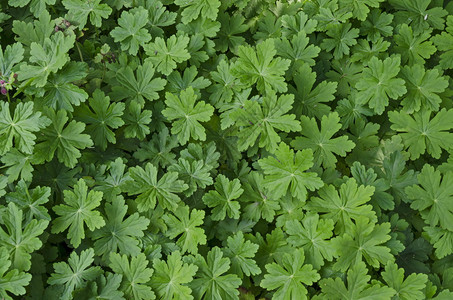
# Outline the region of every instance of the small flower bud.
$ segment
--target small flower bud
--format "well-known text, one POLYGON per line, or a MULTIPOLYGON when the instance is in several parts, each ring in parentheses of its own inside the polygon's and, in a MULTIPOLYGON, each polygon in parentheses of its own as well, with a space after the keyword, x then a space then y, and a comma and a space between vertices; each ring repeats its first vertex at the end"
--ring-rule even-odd
POLYGON ((5 84, 5 80, 0 80, 0 85, 4 86, 3 85, 5 84))
POLYGON ((6 88, 2 87, 0 91, 2 95, 6 95, 7 93, 7 92, 6 88))
POLYGON ((60 30, 59 26, 55 26, 55 32, 61 31, 60 30))

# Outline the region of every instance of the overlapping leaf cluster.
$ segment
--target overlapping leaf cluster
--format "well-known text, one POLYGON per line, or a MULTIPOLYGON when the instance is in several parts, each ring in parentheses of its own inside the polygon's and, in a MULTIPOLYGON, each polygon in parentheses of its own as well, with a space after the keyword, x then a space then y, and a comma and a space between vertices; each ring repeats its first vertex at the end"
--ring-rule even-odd
POLYGON ((185 299, 453 299, 453 2, 444 0, 278 0, 7 0, 0 3, 0 298, 9 299, 185 299))

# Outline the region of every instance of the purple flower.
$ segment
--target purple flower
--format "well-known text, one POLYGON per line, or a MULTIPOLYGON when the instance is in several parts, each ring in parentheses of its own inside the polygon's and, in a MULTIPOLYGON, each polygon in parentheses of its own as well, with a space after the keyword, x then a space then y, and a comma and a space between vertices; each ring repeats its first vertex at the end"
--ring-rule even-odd
POLYGON ((4 86, 3 85, 5 84, 5 80, 0 80, 0 85, 4 86))
POLYGON ((0 91, 2 93, 0 94, 6 95, 7 93, 7 92, 6 88, 2 87, 0 91))

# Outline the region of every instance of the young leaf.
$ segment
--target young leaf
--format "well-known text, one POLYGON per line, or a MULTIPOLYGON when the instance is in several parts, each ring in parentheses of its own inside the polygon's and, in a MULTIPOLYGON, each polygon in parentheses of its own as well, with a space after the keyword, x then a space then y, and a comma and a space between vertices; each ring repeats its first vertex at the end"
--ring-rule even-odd
POLYGON ((140 300, 151 300, 155 299, 155 295, 150 286, 146 285, 150 282, 151 277, 154 273, 153 269, 148 268, 148 261, 146 258, 145 254, 141 253, 136 256, 132 256, 129 261, 128 256, 115 253, 110 253, 110 263, 109 265, 115 274, 121 274, 123 278, 120 288, 124 293, 127 299, 140 300))
POLYGON ((75 250, 71 254, 68 260, 68 263, 62 262, 54 263, 53 265, 55 272, 49 277, 47 282, 51 285, 62 285, 64 288, 61 300, 62 299, 66 300, 73 299, 72 294, 75 289, 84 287, 86 283, 93 280, 103 272, 99 266, 94 267, 90 267, 94 260, 94 252, 92 248, 88 248, 87 250, 83 250, 78 256, 75 250))
POLYGON ((186 144, 191 137, 195 140, 199 140, 203 141, 206 139, 205 128, 199 123, 209 121, 213 113, 214 109, 210 104, 206 104, 203 100, 196 103, 197 98, 192 87, 188 87, 187 89, 181 92, 179 96, 167 92, 165 103, 168 107, 161 112, 167 119, 171 121, 175 120, 172 125, 171 133, 176 134, 181 145, 186 144))
POLYGON ((216 191, 210 191, 203 196, 202 200, 208 207, 213 208, 211 214, 211 218, 217 221, 225 219, 227 214, 229 218, 238 219, 240 215, 240 206, 239 202, 234 200, 239 198, 243 192, 240 182, 236 177, 233 181, 229 181, 228 178, 221 174, 217 176, 214 186, 216 191))
POLYGON ((134 101, 132 101, 129 105, 124 115, 123 119, 126 125, 124 130, 124 134, 126 138, 133 138, 137 137, 138 139, 143 140, 146 136, 146 135, 150 133, 150 126, 148 126, 151 122, 152 111, 148 110, 142 110, 140 104, 134 101))
POLYGON ((47 117, 42 116, 41 112, 33 113, 34 107, 33 102, 18 103, 15 108, 13 117, 11 115, 9 103, 1 101, 0 104, 1 109, 0 114, 0 155, 3 155, 9 151, 14 147, 19 150, 27 154, 33 153, 33 148, 35 144, 36 136, 34 133, 47 126, 52 123, 47 117))
POLYGON ((292 196, 297 198, 301 201, 306 201, 307 189, 313 191, 323 186, 322 180, 313 172, 304 172, 313 166, 313 153, 311 149, 305 149, 301 151, 294 152, 289 146, 282 142, 280 144, 275 152, 275 158, 271 156, 257 160, 265 175, 264 185, 265 184, 269 193, 276 199, 280 198, 286 194, 289 188, 292 196))
POLYGON ((162 208, 166 208, 175 211, 178 207, 179 203, 181 200, 177 193, 181 193, 189 187, 181 180, 178 180, 178 174, 175 172, 167 172, 157 181, 157 168, 150 163, 146 163, 145 169, 139 166, 133 167, 129 169, 129 173, 132 180, 125 183, 124 187, 124 191, 131 195, 140 195, 136 198, 137 208, 140 212, 145 212, 155 208, 157 202, 162 208))
POLYGON ((162 218, 168 226, 169 228, 166 234, 169 238, 174 239, 179 236, 176 244, 182 249, 182 253, 188 252, 195 255, 198 251, 198 245, 202 245, 206 244, 206 236, 203 229, 198 227, 203 224, 203 220, 206 213, 202 210, 192 209, 189 214, 189 206, 179 206, 174 213, 174 215, 168 214, 163 215, 162 218))
POLYGON ((104 226, 105 222, 99 211, 95 211, 94 209, 99 206, 102 199, 102 192, 92 190, 88 192, 88 187, 83 179, 79 179, 73 190, 63 190, 65 204, 61 204, 53 207, 53 209, 59 217, 53 220, 52 233, 59 233, 64 231, 69 228, 67 235, 72 245, 77 248, 85 237, 85 232, 84 225, 86 225, 90 231, 93 231, 104 226))
POLYGON ((307 294, 308 292, 305 285, 309 286, 320 279, 320 275, 313 268, 311 264, 304 264, 305 257, 303 249, 299 249, 289 253, 284 254, 279 264, 275 263, 267 264, 266 267, 267 272, 260 284, 260 286, 268 290, 276 290, 273 296, 274 299, 307 299, 307 294))
POLYGON ((296 137, 290 144, 297 149, 305 149, 309 148, 313 150, 314 160, 314 166, 322 166, 325 168, 334 168, 337 161, 337 159, 334 154, 336 154, 343 157, 354 148, 355 143, 349 140, 347 136, 342 136, 331 139, 341 128, 340 119, 337 112, 333 112, 328 115, 324 115, 321 120, 321 130, 319 130, 317 123, 315 119, 304 116, 301 117, 302 131, 303 137, 296 137))
POLYGON ((153 263, 154 273, 151 280, 151 285, 156 292, 158 297, 163 300, 182 299, 192 300, 193 298, 191 289, 186 285, 192 281, 198 269, 197 265, 183 263, 180 252, 178 250, 167 256, 167 261, 154 258, 153 263))

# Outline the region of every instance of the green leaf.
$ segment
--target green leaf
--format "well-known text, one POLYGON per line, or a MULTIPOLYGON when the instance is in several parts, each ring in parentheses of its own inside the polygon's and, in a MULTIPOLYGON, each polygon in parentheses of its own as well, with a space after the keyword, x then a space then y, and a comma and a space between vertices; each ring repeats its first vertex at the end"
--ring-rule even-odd
POLYGON ((160 78, 153 78, 155 73, 155 69, 151 62, 145 61, 144 65, 139 65, 136 70, 136 75, 134 75, 134 71, 129 65, 117 71, 116 78, 120 86, 112 86, 112 96, 119 100, 126 99, 137 102, 142 108, 145 104, 147 100, 152 101, 159 98, 158 92, 164 89, 167 80, 160 78))
POLYGON ((442 100, 439 96, 449 85, 448 79, 442 76, 437 69, 425 70, 423 65, 416 64, 411 67, 405 66, 401 72, 402 78, 406 81, 407 93, 401 103, 403 106, 405 112, 410 113, 419 111, 420 109, 425 110, 438 111, 442 100))
POLYGON ((432 36, 432 40, 439 50, 444 52, 440 56, 440 65, 445 69, 453 69, 453 16, 447 16, 447 27, 445 31, 433 37, 432 36))
POLYGON ((134 101, 128 105, 128 108, 124 114, 123 119, 126 125, 124 130, 124 134, 126 138, 133 138, 137 137, 138 139, 143 140, 146 136, 146 135, 150 133, 150 126, 148 126, 151 122, 152 111, 146 109, 142 110, 140 104, 134 101))
POLYGON ((314 160, 314 166, 322 166, 325 168, 331 168, 335 167, 337 160, 334 154, 336 154, 343 157, 354 148, 355 143, 349 140, 347 136, 341 136, 331 139, 341 128, 340 119, 337 112, 333 112, 328 115, 324 115, 321 120, 321 129, 319 129, 315 119, 302 116, 301 119, 302 130, 301 132, 303 137, 296 137, 290 144, 297 149, 305 149, 309 148, 313 150, 314 160))
POLYGON ((47 5, 54 5, 56 1, 57 0, 8 0, 8 4, 14 7, 24 7, 28 5, 30 10, 34 15, 36 17, 40 16, 42 13, 47 11, 47 5))
POLYGON ((45 86, 49 75, 58 71, 68 62, 69 58, 68 52, 73 47, 75 40, 75 34, 70 34, 66 36, 61 32, 57 32, 49 38, 45 38, 42 45, 35 42, 32 42, 30 46, 30 56, 29 61, 31 64, 22 64, 19 73, 19 80, 25 81, 31 78, 32 82, 31 84, 38 88, 45 86))
POLYGON ((106 203, 105 205, 106 225, 101 228, 94 231, 91 235, 91 237, 94 242, 94 250, 97 255, 102 255, 105 259, 110 253, 120 251, 120 252, 129 255, 138 255, 141 250, 138 245, 139 243, 138 238, 143 237, 144 235, 143 231, 146 230, 149 224, 149 220, 137 213, 131 214, 126 219, 126 215, 128 207, 122 197, 117 197, 112 199, 112 203, 106 203))
POLYGON ((151 43, 144 45, 144 48, 148 56, 147 60, 153 63, 157 70, 163 74, 168 76, 177 66, 177 63, 181 63, 189 59, 191 56, 187 50, 190 39, 186 36, 180 36, 172 35, 166 40, 162 38, 158 37, 151 43))
POLYGON ((212 168, 202 160, 195 160, 191 162, 183 158, 179 158, 177 165, 176 163, 168 167, 168 171, 176 172, 181 179, 188 184, 188 189, 183 192, 188 197, 190 196, 200 188, 204 189, 207 185, 211 185, 213 182, 209 172, 212 168))
POLYGON ((440 259, 445 257, 453 253, 453 231, 446 229, 438 227, 427 227, 429 226, 423 228, 429 239, 430 243, 434 246, 435 250, 436 257, 440 259))
POLYGON ((51 126, 42 131, 42 135, 39 139, 43 141, 35 146, 35 152, 36 158, 40 161, 51 161, 56 152, 59 161, 68 167, 72 168, 77 164, 78 160, 81 156, 80 150, 92 146, 93 143, 89 135, 81 133, 85 130, 85 124, 74 120, 66 124, 69 119, 65 110, 60 110, 56 112, 52 109, 48 109, 45 111, 47 116, 51 121, 51 126))
POLYGON ((34 219, 27 223, 23 224, 23 212, 13 203, 9 203, 7 210, 2 218, 3 226, 0 226, 0 247, 7 249, 10 254, 10 258, 12 262, 12 267, 20 271, 28 271, 31 266, 31 253, 41 248, 42 243, 39 237, 47 227, 50 221, 45 220, 39 220, 34 219))
POLYGON ((324 38, 321 44, 320 43, 321 48, 329 52, 333 50, 333 55, 336 60, 342 59, 344 55, 349 55, 350 51, 350 47, 357 43, 356 39, 359 34, 359 29, 355 28, 351 29, 352 25, 349 23, 344 24, 334 24, 330 25, 328 30, 326 34, 330 38, 324 38))
POLYGON ((380 115, 382 114, 389 103, 389 98, 396 99, 406 93, 406 88, 403 79, 395 78, 398 74, 400 70, 400 59, 397 55, 396 57, 389 57, 382 61, 375 57, 371 58, 367 64, 367 67, 363 71, 362 77, 355 86, 358 89, 357 98, 360 103, 368 103, 370 108, 374 110, 374 112, 380 115))
POLYGON ((299 249, 291 253, 284 254, 279 264, 275 263, 267 264, 266 267, 267 272, 260 284, 260 286, 268 290, 276 290, 273 296, 273 299, 307 299, 307 294, 308 292, 305 285, 309 286, 320 279, 320 275, 313 268, 311 264, 304 264, 305 257, 303 249, 299 249))
POLYGON ((395 295, 396 291, 389 287, 383 286, 376 282, 369 283, 371 276, 367 275, 368 270, 364 262, 359 262, 353 266, 347 273, 347 284, 339 277, 322 279, 319 284, 322 291, 322 296, 326 299, 338 300, 345 299, 369 299, 384 300, 391 299, 395 295))
POLYGON ((451 221, 453 217, 453 172, 448 172, 442 176, 439 170, 435 170, 435 168, 427 164, 425 164, 421 172, 417 177, 419 185, 406 186, 405 191, 408 197, 411 201, 411 208, 420 211, 421 215, 428 225, 434 227, 440 225, 440 227, 453 231, 453 225, 451 221))
POLYGON ((408 63, 409 65, 420 64, 424 64, 426 59, 428 59, 436 52, 436 48, 431 41, 426 40, 431 37, 431 30, 424 31, 419 34, 413 34, 412 28, 406 24, 403 24, 400 28, 398 34, 394 36, 394 39, 396 44, 395 48, 394 48, 396 52, 401 54, 402 62, 404 64, 408 63))
POLYGON ((228 115, 238 128, 237 134, 238 138, 238 151, 244 151, 256 144, 256 141, 259 140, 258 147, 263 147, 267 150, 273 152, 277 148, 277 144, 282 140, 275 129, 285 132, 298 131, 301 129, 299 122, 295 118, 295 114, 287 114, 291 109, 294 99, 294 95, 282 95, 279 97, 272 91, 266 95, 261 103, 254 100, 246 100, 240 108, 237 108, 228 115))
POLYGON ((34 156, 29 154, 24 154, 20 152, 13 147, 10 151, 1 157, 1 161, 4 165, 4 167, 8 167, 5 173, 8 177, 8 182, 12 183, 19 178, 30 182, 33 177, 32 173, 34 169, 33 168, 32 163, 36 163, 35 162, 34 156))
POLYGON ((414 299, 425 299, 425 294, 424 296, 423 290, 425 287, 429 277, 425 274, 411 274, 404 280, 404 269, 399 269, 397 265, 392 262, 388 262, 385 267, 385 271, 381 273, 382 277, 389 287, 394 289, 396 292, 396 298, 393 299, 409 300, 414 299))
POLYGON ((47 282, 51 285, 61 285, 64 287, 63 294, 61 299, 72 299, 72 292, 76 289, 83 287, 86 283, 93 280, 103 272, 99 266, 94 267, 90 267, 94 260, 94 252, 92 248, 87 248, 89 249, 81 251, 79 256, 74 250, 68 259, 68 263, 62 262, 54 263, 53 265, 55 272, 49 277, 47 282))
POLYGON ((91 24, 97 27, 101 27, 102 23, 102 19, 107 19, 113 10, 106 4, 100 4, 101 0, 92 0, 88 1, 76 0, 63 0, 62 2, 64 6, 68 11, 68 16, 69 20, 78 22, 78 27, 81 31, 86 24, 89 16, 91 24))
POLYGON ((364 21, 367 17, 367 16, 370 11, 369 7, 378 8, 381 2, 384 2, 384 0, 345 0, 340 2, 340 9, 345 9, 343 10, 351 11, 354 17, 361 21, 364 21))
POLYGON ((315 72, 312 71, 308 64, 304 64, 298 68, 298 69, 293 76, 294 86, 290 84, 288 89, 289 93, 294 94, 295 98, 295 104, 293 110, 298 118, 302 115, 309 117, 314 117, 321 119, 323 115, 325 115, 329 113, 331 109, 328 105, 323 103, 329 102, 335 99, 334 93, 335 94, 337 86, 336 82, 323 81, 315 85, 317 76, 315 72))
POLYGON ((44 87, 45 92, 42 98, 38 97, 34 99, 42 106, 48 106, 56 110, 66 110, 72 112, 75 106, 79 106, 81 103, 85 102, 88 97, 86 91, 72 83, 84 79, 87 75, 87 68, 86 64, 73 62, 71 61, 64 66, 59 72, 50 74, 44 87))
POLYGON ((188 87, 187 89, 181 92, 179 96, 167 92, 165 103, 167 108, 162 111, 162 113, 169 121, 173 121, 171 132, 177 136, 180 143, 182 145, 186 144, 191 137, 195 140, 199 140, 204 141, 206 138, 205 128, 199 123, 209 121, 213 113, 214 109, 210 104, 206 104, 203 100, 197 102, 197 98, 192 87, 188 87))
POLYGON ((167 256, 167 261, 156 259, 153 260, 153 267, 155 271, 151 280, 151 285, 156 292, 159 299, 167 300, 178 299, 183 299, 192 300, 191 289, 185 285, 192 281, 198 269, 197 265, 183 263, 180 251, 177 251, 167 256))
POLYGON ((105 222, 99 211, 95 211, 94 209, 99 206, 102 199, 102 192, 92 190, 88 192, 88 187, 83 179, 79 179, 73 190, 64 190, 64 203, 53 207, 53 209, 59 217, 55 218, 52 225, 52 233, 59 233, 64 231, 69 228, 67 235, 72 245, 77 248, 85 237, 85 232, 84 225, 86 225, 90 231, 93 231, 104 226, 105 222))
POLYGON ((89 105, 82 105, 76 112, 77 119, 87 124, 86 131, 92 138, 95 144, 103 150, 107 148, 108 143, 116 143, 115 133, 112 130, 120 127, 125 124, 121 117, 125 108, 125 103, 111 103, 109 97, 104 94, 101 90, 97 89, 93 92, 92 97, 88 99, 89 105))
POLYGON ((101 275, 97 277, 95 281, 88 282, 88 283, 85 289, 76 291, 74 295, 74 299, 81 299, 94 300, 98 299, 107 300, 124 300, 123 294, 124 293, 118 290, 120 286, 122 279, 122 275, 108 273, 108 276, 101 275))
POLYGON ((334 266, 334 268, 341 271, 345 271, 352 267, 352 269, 364 259, 371 267, 378 268, 381 264, 385 265, 388 261, 394 261, 394 257, 390 252, 389 248, 383 245, 386 242, 391 239, 390 232, 390 223, 386 222, 381 224, 376 224, 365 216, 360 216, 355 219, 356 223, 351 225, 343 235, 335 237, 332 242, 337 251, 338 258, 334 266))
POLYGON ((25 224, 28 224, 34 220, 45 220, 50 221, 51 217, 49 216, 47 208, 42 205, 47 203, 51 194, 51 188, 47 187, 36 186, 31 191, 24 180, 20 180, 15 187, 15 191, 7 194, 6 197, 7 202, 16 204, 24 214, 25 218, 25 224))
POLYGON ((358 185, 355 179, 349 178, 346 182, 341 185, 338 192, 334 185, 328 185, 319 190, 318 193, 319 197, 312 197, 306 207, 309 211, 325 213, 321 216, 326 219, 333 220, 335 224, 335 229, 336 233, 341 234, 348 231, 354 224, 353 220, 357 222, 360 217, 367 217, 375 221, 376 217, 371 205, 367 204, 374 192, 375 188, 372 186, 368 186, 358 185))
POLYGON ((223 251, 226 257, 230 258, 231 262, 231 271, 242 279, 245 273, 246 276, 261 274, 261 270, 253 259, 259 247, 258 245, 244 239, 244 236, 242 232, 239 232, 234 235, 229 237, 226 242, 226 247, 223 251))
POLYGON ((9 77, 11 74, 14 67, 24 59, 24 49, 21 43, 15 43, 6 46, 4 52, 0 46, 0 73, 5 77, 9 77))
POLYGON ((319 270, 325 263, 325 260, 331 261, 336 250, 333 246, 329 239, 333 236, 334 221, 330 219, 320 219, 318 214, 314 213, 309 213, 302 218, 302 223, 297 220, 290 220, 285 223, 285 232, 289 235, 288 242, 295 247, 299 247, 303 249, 307 259, 307 263, 313 265, 314 268, 319 270))
POLYGON ((155 133, 152 137, 148 142, 141 142, 139 148, 134 154, 134 158, 135 158, 142 162, 149 162, 158 167, 164 168, 175 164, 176 162, 175 157, 177 156, 171 151, 178 146, 178 141, 176 136, 170 135, 167 127, 164 127, 159 133, 155 133))
POLYGON ((129 168, 129 173, 132 180, 125 183, 123 190, 130 195, 140 195, 136 198, 137 208, 140 212, 145 212, 155 208, 157 202, 162 208, 166 208, 172 211, 176 210, 181 200, 177 193, 181 193, 189 187, 181 180, 178 180, 178 174, 175 172, 167 172, 157 181, 157 177, 158 170, 153 164, 147 163, 144 169, 139 166, 129 168))
POLYGON ((148 268, 148 261, 146 258, 145 254, 141 253, 136 256, 132 256, 129 261, 128 256, 115 253, 111 253, 109 267, 117 274, 121 274, 123 278, 120 288, 122 292, 124 292, 126 299, 143 300, 151 300, 155 299, 155 295, 150 286, 148 285, 154 272, 153 269, 148 268))
POLYGON ((13 299, 8 293, 18 296, 19 295, 25 295, 26 291, 25 287, 28 285, 32 278, 31 274, 20 272, 16 269, 9 270, 11 265, 9 258, 8 250, 2 247, 0 249, 0 296, 3 298, 8 300, 13 299))
POLYGON ((218 0, 175 0, 174 3, 180 7, 184 8, 181 14, 183 23, 186 24, 193 20, 197 19, 200 14, 203 18, 207 18, 212 20, 216 20, 219 8, 222 3, 218 0))
POLYGON ((207 240, 203 229, 198 227, 203 224, 203 220, 205 215, 205 211, 194 209, 190 211, 188 206, 179 206, 173 214, 175 215, 167 214, 163 215, 162 218, 168 226, 169 228, 166 233, 169 238, 174 239, 178 236, 180 236, 175 243, 182 249, 182 253, 188 252, 192 254, 198 253, 198 245, 205 245, 207 240))
POLYGON ((241 82, 250 86, 256 83, 257 90, 262 93, 269 93, 272 89, 278 92, 287 92, 287 86, 283 77, 290 64, 290 60, 279 58, 280 57, 274 58, 277 53, 272 38, 265 41, 258 44, 255 51, 253 47, 241 45, 238 49, 238 58, 231 68, 231 72, 235 77, 239 78, 241 82))
POLYGON ((374 42, 381 37, 387 37, 393 35, 393 27, 391 26, 394 16, 393 14, 389 14, 378 9, 373 9, 365 21, 362 22, 361 29, 361 34, 366 35, 368 39, 374 42))
POLYGON ((246 219, 250 219, 254 221, 258 221, 262 218, 268 222, 272 222, 274 219, 277 210, 281 209, 279 202, 275 199, 269 197, 265 187, 263 175, 258 172, 250 172, 242 186, 243 186, 244 192, 239 199, 240 199, 240 202, 251 202, 243 208, 243 215, 246 219))
POLYGON ((453 127, 453 109, 447 111, 444 107, 430 120, 431 111, 427 110, 423 110, 413 114, 413 116, 409 115, 404 112, 393 111, 388 114, 392 129, 398 132, 403 132, 398 134, 402 139, 405 147, 408 151, 412 160, 419 158, 421 154, 428 152, 432 157, 438 159, 442 153, 442 149, 448 150, 453 147, 453 133, 449 132, 453 127))
POLYGON ((315 59, 318 55, 321 49, 313 44, 309 45, 309 39, 304 31, 302 31, 294 35, 293 35, 291 40, 288 40, 285 36, 280 39, 275 39, 275 48, 279 56, 291 60, 292 68, 290 68, 290 72, 296 70, 301 66, 305 64, 311 66, 315 65, 315 59))
POLYGON ((47 117, 42 116, 41 112, 33 112, 34 108, 33 102, 18 103, 15 108, 13 117, 11 115, 9 103, 1 101, 0 104, 1 109, 0 114, 0 155, 3 155, 12 149, 12 147, 27 154, 33 153, 33 149, 35 144, 36 136, 34 133, 47 126, 52 123, 47 117))
POLYGON ((264 183, 266 186, 269 194, 276 199, 280 198, 286 194, 289 188, 292 196, 297 198, 301 201, 306 201, 307 189, 313 191, 323 186, 322 180, 313 172, 304 172, 313 166, 313 153, 311 149, 306 149, 296 152, 282 141, 275 152, 275 157, 268 157, 257 160, 265 175, 265 179, 264 183))
POLYGON ((242 281, 234 274, 226 274, 230 269, 230 260, 222 255, 222 251, 217 247, 213 247, 208 253, 206 259, 199 254, 198 253, 194 262, 198 266, 198 270, 193 281, 189 285, 192 289, 196 299, 228 300, 238 300, 239 293, 238 288, 242 281))
POLYGON ((121 42, 121 49, 124 51, 128 51, 129 54, 134 56, 138 54, 137 53, 141 45, 144 45, 151 40, 151 36, 145 27, 148 22, 148 11, 142 7, 138 7, 128 11, 123 11, 120 18, 117 21, 119 26, 115 27, 110 33, 110 34, 114 39, 115 42, 121 42))
POLYGON ((239 198, 242 194, 243 190, 241 187, 240 181, 236 178, 232 181, 228 180, 228 178, 221 174, 216 177, 216 180, 214 185, 215 191, 210 191, 203 196, 202 200, 208 207, 213 208, 211 214, 212 219, 217 221, 225 219, 227 214, 229 218, 238 219, 240 215, 240 206, 239 202, 234 200, 239 198))

